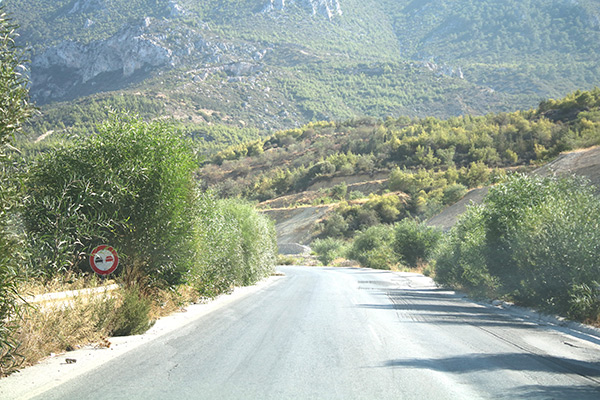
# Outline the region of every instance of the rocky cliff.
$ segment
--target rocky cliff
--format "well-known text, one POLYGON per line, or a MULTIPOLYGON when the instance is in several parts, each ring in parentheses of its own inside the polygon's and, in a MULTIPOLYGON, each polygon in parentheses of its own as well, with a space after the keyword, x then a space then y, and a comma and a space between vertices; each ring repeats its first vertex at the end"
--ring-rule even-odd
POLYGON ((313 15, 319 14, 331 20, 337 16, 342 16, 342 9, 339 0, 271 0, 264 9, 264 12, 277 11, 283 11, 286 7, 292 4, 296 4, 307 9, 311 10, 313 15))
MULTIPOLYGON (((110 74, 113 80, 135 80, 136 75, 143 75, 155 69, 168 69, 182 65, 195 70, 202 70, 203 75, 220 71, 233 76, 248 75, 261 70, 260 60, 269 51, 247 43, 233 43, 216 37, 203 27, 193 29, 187 26, 177 26, 168 21, 147 17, 137 24, 125 26, 113 36, 103 40, 98 40, 85 44, 70 40, 64 41, 48 48, 33 57, 31 66, 32 98, 40 103, 72 97, 81 85, 98 86, 97 90, 103 90, 102 86, 107 84, 106 80, 95 78, 110 74)), ((77 10, 93 2, 98 6, 100 0, 89 0, 80 5, 75 5, 73 9, 77 10)), ((176 3, 172 2, 174 12, 185 12, 176 3)))

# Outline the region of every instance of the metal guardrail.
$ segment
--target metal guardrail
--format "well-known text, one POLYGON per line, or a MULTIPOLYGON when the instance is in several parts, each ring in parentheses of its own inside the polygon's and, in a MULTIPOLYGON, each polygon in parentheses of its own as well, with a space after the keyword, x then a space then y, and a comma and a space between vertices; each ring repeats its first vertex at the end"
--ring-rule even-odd
POLYGON ((23 297, 23 302, 34 305, 40 309, 52 308, 62 306, 76 300, 87 300, 104 295, 108 295, 119 288, 119 284, 113 284, 109 285, 94 288, 90 288, 43 294, 23 297))

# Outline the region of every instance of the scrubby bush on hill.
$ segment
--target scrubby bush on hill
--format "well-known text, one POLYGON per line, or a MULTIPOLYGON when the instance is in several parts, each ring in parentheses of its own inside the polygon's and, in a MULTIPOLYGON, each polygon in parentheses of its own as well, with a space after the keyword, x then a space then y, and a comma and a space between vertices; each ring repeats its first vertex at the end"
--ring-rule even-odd
POLYGON ((406 211, 407 203, 405 197, 401 196, 396 193, 390 193, 382 195, 370 195, 366 201, 361 204, 350 204, 346 202, 341 202, 330 216, 315 226, 315 230, 320 238, 335 238, 352 237, 358 232, 381 223, 392 223, 406 216, 406 211))
POLYGON ((506 296, 524 304, 575 316, 581 302, 578 294, 585 292, 583 285, 590 285, 600 275, 600 251, 598 246, 600 227, 600 201, 594 194, 593 188, 576 179, 529 177, 517 174, 509 178, 507 182, 491 188, 481 207, 472 208, 453 229, 441 248, 436 261, 436 276, 443 283, 481 291, 484 286, 489 295, 506 296))
POLYGON ((481 297, 493 297, 498 285, 497 279, 490 274, 487 268, 485 260, 485 239, 484 228, 481 206, 470 206, 448 234, 444 236, 434 256, 436 280, 443 284, 460 289, 481 297))
POLYGON ((339 257, 343 257, 346 255, 347 249, 346 243, 340 239, 330 237, 323 239, 318 239, 312 242, 311 245, 312 250, 316 252, 318 257, 319 261, 325 265, 329 265, 332 261, 339 257))
POLYGON ((394 232, 391 226, 382 224, 370 227, 356 236, 348 252, 348 257, 359 262, 363 267, 389 270, 395 263, 393 255, 393 250, 394 232))

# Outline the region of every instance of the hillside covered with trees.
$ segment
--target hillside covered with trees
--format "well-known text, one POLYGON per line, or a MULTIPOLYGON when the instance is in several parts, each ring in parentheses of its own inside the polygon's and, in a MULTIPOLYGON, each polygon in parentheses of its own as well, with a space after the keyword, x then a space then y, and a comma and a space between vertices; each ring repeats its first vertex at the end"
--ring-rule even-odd
POLYGON ((505 173, 506 168, 522 168, 545 162, 563 151, 587 147, 598 144, 600 123, 600 89, 585 92, 575 92, 560 100, 546 100, 535 110, 440 119, 430 117, 422 119, 404 117, 382 121, 371 119, 351 120, 339 123, 331 122, 311 123, 300 128, 278 132, 269 137, 230 147, 219 152, 206 161, 200 173, 203 184, 216 190, 224 196, 239 196, 262 201, 303 191, 323 180, 347 177, 358 174, 367 175, 388 174, 388 190, 408 193, 411 197, 407 210, 412 214, 432 215, 444 205, 452 203, 464 190, 487 184, 505 173))
POLYGON ((38 137, 56 121, 67 129, 77 122, 90 131, 94 125, 76 120, 90 111, 89 103, 98 102, 121 107, 123 94, 131 111, 154 117, 173 117, 188 125, 223 124, 231 126, 260 128, 262 132, 301 126, 309 122, 369 117, 382 118, 476 115, 535 107, 544 98, 559 98, 576 89, 591 89, 599 80, 599 2, 595 0, 568 2, 560 0, 502 1, 493 0, 427 1, 356 0, 275 2, 261 0, 216 1, 166 0, 7 0, 3 3, 21 26, 19 42, 31 47, 32 96, 44 111, 30 130, 38 137), (72 104, 60 101, 82 99, 72 104))

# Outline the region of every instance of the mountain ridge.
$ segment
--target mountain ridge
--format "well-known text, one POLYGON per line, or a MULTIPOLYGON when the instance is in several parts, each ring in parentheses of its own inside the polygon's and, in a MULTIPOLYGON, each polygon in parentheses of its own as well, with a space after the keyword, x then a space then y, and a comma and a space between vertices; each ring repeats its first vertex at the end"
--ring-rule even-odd
POLYGON ((52 108, 57 103, 99 94, 142 93, 147 96, 163 95, 176 113, 192 120, 202 119, 198 110, 210 109, 223 115, 228 124, 273 129, 289 128, 318 120, 337 120, 366 116, 384 118, 388 116, 439 117, 506 111, 536 107, 541 99, 561 97, 576 89, 590 89, 600 80, 600 2, 596 0, 565 1, 559 0, 498 1, 492 0, 427 1, 357 0, 239 0, 195 2, 188 0, 40 0, 5 0, 4 5, 21 26, 21 43, 32 48, 32 97, 38 104, 52 108))

